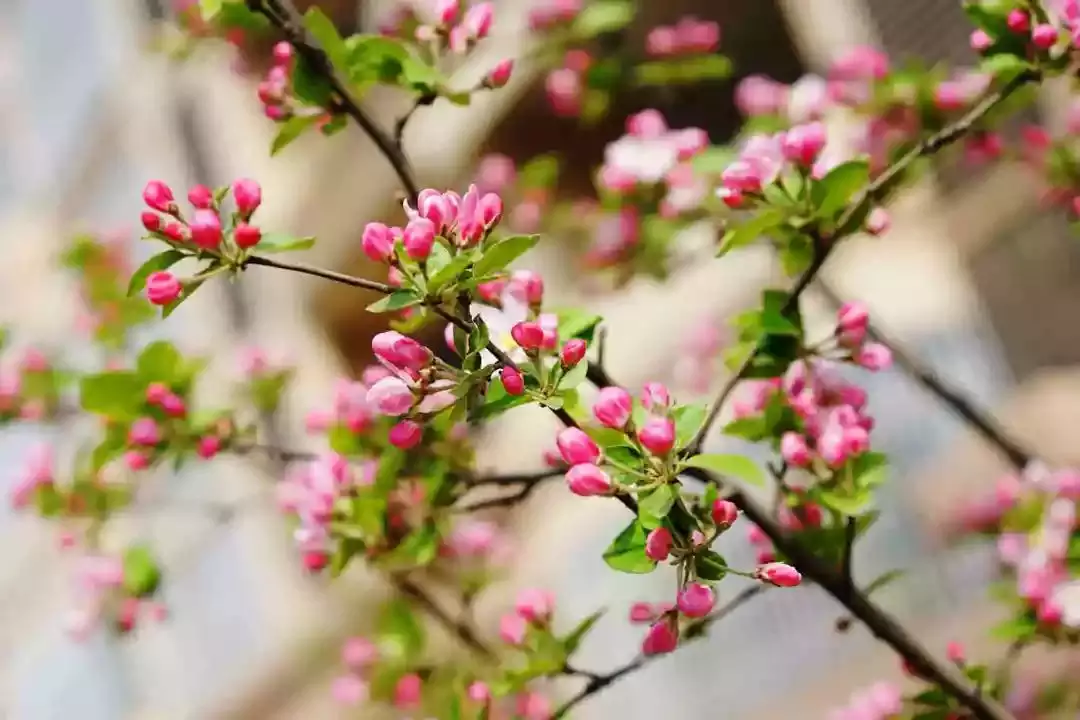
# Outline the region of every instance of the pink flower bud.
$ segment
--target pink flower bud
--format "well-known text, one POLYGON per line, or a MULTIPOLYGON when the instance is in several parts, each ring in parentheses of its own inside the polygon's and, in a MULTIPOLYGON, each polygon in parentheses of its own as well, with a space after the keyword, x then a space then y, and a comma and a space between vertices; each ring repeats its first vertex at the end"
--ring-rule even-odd
POLYGON ((526 270, 522 270, 513 272, 510 283, 513 287, 520 290, 529 304, 534 306, 542 303, 544 291, 544 284, 542 276, 534 271, 526 270))
POLYGON ((524 379, 521 373, 515 368, 507 366, 502 368, 500 372, 500 378, 506 392, 512 396, 519 396, 523 394, 525 389, 524 379))
POLYGON ((564 369, 570 369, 576 366, 583 360, 587 350, 587 341, 580 339, 571 339, 565 343, 560 351, 560 361, 564 369))
POLYGON ((161 440, 161 433, 157 423, 153 418, 144 417, 134 421, 129 429, 128 440, 129 444, 133 445, 150 446, 156 446, 161 440))
POLYGON ((251 216, 261 204, 261 187, 255 180, 249 179, 239 179, 233 183, 232 190, 236 206, 241 215, 246 218, 251 216))
POLYGON ((192 241, 199 247, 206 250, 214 250, 220 245, 222 238, 221 222, 217 212, 213 210, 200 210, 194 212, 190 227, 192 241))
POLYGON ((661 417, 652 417, 645 422, 638 432, 638 438, 642 445, 652 454, 658 456, 663 456, 671 451, 675 443, 675 424, 671 418, 661 417))
POLYGON ((262 236, 261 231, 258 227, 240 222, 234 230, 234 240, 237 246, 242 249, 248 249, 257 245, 261 240, 262 236))
POLYGON ((193 207, 199 209, 208 209, 212 208, 214 200, 213 193, 207 186, 199 184, 191 188, 188 193, 188 200, 193 207))
POLYGON ((464 18, 462 23, 467 29, 470 36, 475 39, 482 39, 488 36, 493 22, 494 9, 492 2, 481 2, 469 8, 464 18))
POLYGON ((473 702, 485 705, 491 701, 491 691, 486 683, 479 681, 475 681, 467 687, 467 696, 473 702))
POLYGON ((436 231, 434 223, 424 218, 417 218, 409 222, 403 233, 403 242, 406 253, 412 260, 421 261, 426 260, 430 254, 435 243, 436 231))
POLYGON ((670 554, 673 538, 668 528, 660 527, 651 531, 646 538, 645 551, 646 556, 655 561, 661 562, 667 559, 670 554))
POLYGON ((641 394, 641 401, 646 410, 653 412, 666 410, 671 404, 671 396, 666 386, 658 382, 648 382, 645 385, 641 394))
POLYGON ((812 167, 826 143, 827 137, 824 125, 818 121, 803 125, 799 125, 792 128, 784 134, 782 144, 783 153, 787 159, 807 167, 812 167))
POLYGON ((738 517, 738 507, 732 502, 722 498, 714 501, 711 511, 712 520, 718 529, 724 529, 729 527, 734 524, 738 517))
POLYGON ((272 53, 274 62, 280 66, 287 65, 291 60, 293 56, 293 49, 289 42, 281 41, 274 45, 272 53))
POLYGON ((183 399, 177 395, 171 393, 162 400, 161 407, 170 417, 183 417, 186 413, 186 405, 183 399))
POLYGON ((414 404, 415 398, 412 389, 400 378, 389 376, 378 381, 369 389, 366 395, 366 402, 380 414, 388 416, 399 416, 408 412, 414 404))
POLYGON ((692 583, 680 591, 677 598, 677 607, 680 613, 691 618, 698 618, 703 617, 711 611, 715 604, 715 594, 711 587, 701 583, 692 583))
POLYGON ((516 323, 511 329, 511 335, 514 341, 526 351, 533 351, 537 350, 542 346, 544 339, 544 330, 538 323, 529 321, 516 323))
POLYGON ((869 313, 865 305, 856 301, 850 301, 842 304, 837 314, 837 321, 838 329, 845 333, 858 332, 865 333, 868 327, 869 319, 869 313))
POLYGON ((556 442, 559 452, 565 462, 570 465, 587 464, 596 464, 600 458, 601 452, 599 447, 595 441, 579 428, 571 427, 563 430, 558 434, 556 442))
POLYGON ((892 353, 888 347, 879 343, 867 343, 853 353, 853 358, 857 364, 866 369, 873 371, 877 371, 886 369, 892 365, 892 353))
POLYGON ((868 214, 865 224, 865 231, 874 236, 879 236, 888 231, 891 226, 891 218, 887 210, 881 207, 876 207, 868 214))
POLYGON ((148 300, 155 305, 166 305, 173 302, 181 295, 182 289, 181 283, 172 273, 165 271, 157 271, 149 275, 146 282, 145 293, 148 300))
POLYGON ((782 435, 780 448, 781 454, 785 461, 789 464, 796 467, 805 467, 809 465, 812 459, 812 452, 809 447, 804 436, 796 432, 790 431, 782 435))
POLYGON ((356 671, 366 669, 375 663, 378 658, 378 649, 375 644, 363 637, 354 637, 347 640, 342 648, 341 657, 342 662, 350 669, 356 671))
POLYGON ((155 382, 150 384, 147 388, 145 397, 147 402, 154 405, 160 405, 171 392, 169 388, 161 383, 155 382))
POLYGON ((377 359, 386 366, 394 370, 405 370, 417 374, 431 363, 433 355, 430 349, 414 339, 394 331, 387 331, 377 334, 372 340, 372 350, 377 359))
POLYGON ((651 604, 646 602, 636 602, 631 605, 629 616, 630 623, 638 623, 653 622, 657 614, 651 604))
POLYGON ((1030 15, 1024 10, 1018 8, 1009 12, 1007 19, 1007 25, 1010 30, 1016 33, 1026 33, 1030 28, 1030 15))
POLYGON ((641 650, 643 655, 649 656, 673 652, 677 647, 679 638, 678 627, 672 618, 664 617, 650 627, 642 644, 641 650))
POLYGON ((419 675, 413 673, 401 677, 395 686, 393 702, 398 709, 407 709, 415 707, 419 705, 421 699, 422 687, 422 681, 419 675))
POLYGON ((198 455, 204 459, 210 459, 217 455, 221 448, 222 444, 221 439, 214 435, 209 435, 200 438, 198 442, 196 450, 198 455))
POLYGON ((966 655, 964 646, 960 643, 956 641, 952 641, 947 644, 946 651, 946 656, 949 661, 955 664, 960 665, 964 664, 966 655))
POLYGON ((612 482, 609 476, 598 466, 591 464, 580 464, 572 467, 566 474, 566 481, 571 492, 582 497, 605 494, 611 491, 612 482))
POLYGON ((552 593, 548 591, 534 588, 528 588, 519 592, 516 601, 515 608, 518 615, 530 622, 536 624, 544 624, 550 619, 554 611, 555 599, 552 593))
POLYGON ((176 222, 171 222, 161 231, 166 237, 175 242, 186 242, 189 238, 190 233, 186 227, 176 222))
POLYGON ((143 191, 143 198, 145 203, 154 210, 169 214, 174 214, 177 208, 174 199, 173 193, 170 187, 166 184, 157 180, 148 182, 143 191))
POLYGON ((150 461, 148 456, 142 452, 134 450, 130 450, 125 453, 123 457, 124 464, 132 471, 137 471, 145 469, 149 467, 150 461))
POLYGON ((506 59, 496 64, 489 72, 486 78, 486 84, 493 89, 498 89, 503 87, 508 84, 512 76, 514 65, 513 59, 506 59))
POLYGON ((423 434, 423 429, 421 425, 411 420, 405 420, 398 423, 391 428, 389 432, 389 441, 393 446, 403 450, 408 450, 417 446, 421 441, 423 434))
POLYGON ((334 680, 331 687, 331 695, 336 703, 346 706, 354 706, 363 702, 367 699, 369 692, 367 684, 360 678, 353 675, 343 675, 334 680))
POLYGON ((154 212, 150 211, 145 211, 141 213, 140 218, 142 224, 145 229, 150 232, 155 232, 160 231, 162 222, 161 216, 154 212))
POLYGON ((976 29, 971 34, 969 40, 970 47, 977 53, 982 53, 989 49, 993 44, 993 40, 983 29, 976 29))
POLYGON ((613 429, 623 429, 631 418, 633 406, 632 396, 625 390, 618 387, 607 387, 600 390, 596 402, 593 407, 593 415, 601 424, 613 429))
POLYGON ((773 562, 761 566, 756 569, 754 575, 759 580, 770 583, 779 587, 795 587, 801 583, 801 574, 793 567, 784 563, 773 562))
POLYGON ((460 0, 437 0, 435 7, 435 16, 439 24, 443 26, 449 26, 455 22, 460 12, 460 0))
POLYGON ((478 201, 477 212, 478 216, 485 227, 490 229, 500 221, 503 213, 503 202, 500 196, 495 193, 487 193, 478 201))
POLYGON ((528 628, 528 624, 525 618, 517 614, 508 614, 501 617, 499 623, 499 635, 501 640, 509 645, 517 647, 524 643, 528 628))
POLYGON ((1032 41, 1035 46, 1040 49, 1047 50, 1053 47, 1059 39, 1059 33, 1057 29, 1054 25, 1048 23, 1044 23, 1035 26, 1032 31, 1032 41))
POLYGON ((388 262, 394 258, 394 235, 389 227, 381 223, 371 222, 365 226, 362 236, 362 249, 366 256, 376 262, 388 262))
POLYGON ((329 562, 329 555, 325 551, 317 550, 311 550, 304 553, 302 557, 302 561, 305 569, 309 572, 314 574, 323 570, 329 562))

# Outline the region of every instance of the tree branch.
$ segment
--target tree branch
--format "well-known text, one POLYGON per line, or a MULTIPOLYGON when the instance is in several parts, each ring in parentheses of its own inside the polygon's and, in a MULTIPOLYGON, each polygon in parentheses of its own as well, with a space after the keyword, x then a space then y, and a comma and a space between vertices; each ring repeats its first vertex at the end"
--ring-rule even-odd
POLYGON ((299 55, 309 62, 330 84, 337 98, 331 110, 339 110, 349 115, 373 141, 392 167, 409 195, 410 200, 414 205, 419 192, 419 187, 407 159, 399 146, 353 99, 346 83, 340 79, 329 58, 304 28, 302 17, 290 0, 247 0, 249 8, 263 15, 282 32, 289 43, 295 48, 299 55))
POLYGON ((329 270, 296 262, 283 261, 260 256, 251 256, 244 261, 243 268, 252 265, 275 268, 330 280, 338 283, 369 290, 386 295, 393 293, 396 289, 390 285, 329 270))
MULTIPOLYGON (((890 348, 895 364, 926 390, 937 398, 954 413, 974 429, 1017 470, 1022 470, 1035 459, 1035 454, 1009 435, 990 414, 977 407, 959 391, 949 385, 928 368, 924 367, 901 347, 896 340, 888 336, 878 327, 871 325, 868 329, 868 336, 890 348)), ((841 299, 824 281, 818 281, 817 289, 835 306, 839 307, 842 303, 841 299)))
MULTIPOLYGON (((640 655, 628 663, 608 673, 598 674, 573 669, 570 674, 586 677, 588 681, 583 689, 573 696, 557 709, 553 716, 556 720, 565 716, 572 709, 594 695, 598 694, 622 678, 644 667, 653 661, 664 656, 648 656, 640 655)), ((725 618, 735 610, 766 590, 761 584, 745 588, 725 605, 708 616, 688 626, 685 633, 695 638, 702 637, 709 626, 725 618)))
POLYGON ((419 586, 403 575, 399 574, 390 575, 390 582, 398 592, 416 603, 428 614, 435 619, 463 643, 487 661, 494 661, 497 657, 494 651, 485 644, 479 637, 477 633, 467 621, 455 619, 439 605, 419 586))

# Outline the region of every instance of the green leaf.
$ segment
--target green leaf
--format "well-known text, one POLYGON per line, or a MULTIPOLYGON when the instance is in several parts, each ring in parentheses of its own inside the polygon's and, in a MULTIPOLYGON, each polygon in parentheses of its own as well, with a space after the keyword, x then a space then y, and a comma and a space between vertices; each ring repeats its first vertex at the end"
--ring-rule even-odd
POLYGON ((582 359, 579 363, 569 370, 560 380, 558 386, 558 390, 569 390, 577 387, 586 380, 589 364, 587 360, 582 359))
POLYGON ((145 347, 137 358, 136 368, 141 381, 148 383, 152 381, 158 381, 168 384, 175 379, 183 363, 183 359, 178 350, 170 343, 166 341, 157 341, 145 347))
POLYGON ((758 464, 748 457, 737 454, 704 454, 692 456, 685 461, 686 466, 696 467, 720 474, 725 477, 732 477, 755 486, 762 487, 766 484, 766 476, 758 464))
POLYGON ((271 144, 270 153, 273 157, 290 144, 318 122, 319 118, 317 115, 296 115, 282 122, 271 144))
POLYGON ((561 641, 565 655, 568 657, 573 655, 589 632, 605 613, 606 609, 599 609, 585 618, 569 633, 563 637, 561 641))
POLYGON ((396 83, 402 74, 404 62, 410 57, 408 50, 401 40, 380 35, 354 35, 345 40, 348 56, 346 64, 348 76, 352 83, 361 85, 378 82, 387 83, 396 83))
POLYGON ((904 575, 904 570, 892 570, 881 575, 867 585, 862 590, 863 594, 868 596, 872 593, 877 591, 904 575))
POLYGON ((727 231, 722 238, 718 251, 719 257, 733 250, 748 246, 770 231, 780 226, 787 218, 782 210, 773 208, 764 210, 749 220, 727 231))
POLYGON ((704 580, 713 582, 722 580, 728 573, 728 566, 724 557, 711 550, 706 550, 696 554, 694 558, 695 567, 698 577, 704 580))
POLYGON ((678 485, 664 485, 646 494, 639 496, 639 516, 656 521, 663 520, 670 512, 678 496, 678 485))
POLYGON ((705 149, 697 154, 690 160, 690 164, 696 172, 707 175, 721 175, 736 157, 737 153, 731 148, 727 146, 713 146, 705 149))
POLYGON ((868 185, 870 173, 868 163, 863 160, 854 160, 842 164, 834 168, 822 179, 813 183, 811 191, 811 199, 817 210, 818 217, 831 220, 844 209, 855 196, 859 192, 868 185))
POLYGON ((167 318, 183 303, 192 296, 197 289, 203 284, 204 280, 200 279, 192 279, 184 283, 181 293, 177 299, 170 303, 162 307, 162 319, 167 318))
POLYGON ((137 269, 130 279, 126 295, 130 297, 144 289, 147 279, 152 273, 166 270, 185 258, 187 254, 178 250, 170 249, 152 256, 137 269))
POLYGON ((93 375, 84 376, 80 383, 80 397, 81 405, 84 410, 118 420, 130 420, 138 417, 144 398, 145 384, 133 371, 112 371, 93 375))
POLYGON ((34 504, 36 509, 41 517, 49 518, 58 516, 65 508, 65 502, 63 497, 54 484, 50 483, 51 484, 39 485, 34 492, 34 504))
POLYGON ((293 93, 300 100, 306 104, 316 106, 321 108, 329 105, 332 93, 332 88, 329 80, 325 75, 307 56, 300 54, 295 59, 291 77, 293 93))
POLYGON ((263 235, 255 249, 261 254, 271 254, 310 249, 316 243, 316 238, 311 236, 297 237, 284 233, 269 233, 263 235))
POLYGON ((269 21, 265 16, 249 9, 243 0, 227 0, 223 3, 210 0, 211 4, 219 5, 220 10, 216 19, 216 24, 221 30, 236 29, 242 29, 248 31, 261 32, 266 30, 269 26, 269 21))
POLYGON ((704 405, 683 405, 675 408, 672 413, 676 428, 676 441, 677 447, 683 447, 690 442, 704 423, 707 411, 704 405))
POLYGON ((883 484, 887 478, 888 466, 888 457, 882 453, 874 452, 867 452, 857 457, 848 464, 847 469, 856 487, 871 489, 875 488, 883 484))
POLYGON ((592 342, 596 329, 603 320, 599 315, 576 309, 557 310, 558 324, 558 336, 564 342, 571 339, 583 339, 590 343, 592 342))
POLYGON ((223 0, 199 0, 198 4, 201 16, 204 21, 208 23, 213 23, 222 10, 223 0))
POLYGON ((489 384, 484 404, 473 413, 473 419, 477 421, 488 419, 513 408, 532 402, 527 394, 516 396, 509 395, 505 390, 500 380, 489 384))
POLYGON ((317 7, 310 7, 304 15, 304 25, 317 41, 336 69, 342 70, 347 66, 348 58, 348 50, 332 20, 317 7))
POLYGON ((391 601, 384 606, 377 624, 379 648, 388 660, 408 663, 415 660, 423 651, 425 643, 425 635, 422 625, 408 605, 402 601, 391 601))
POLYGON ((1011 641, 1022 640, 1030 637, 1038 631, 1038 622, 1032 613, 1026 613, 1017 617, 1008 619, 993 628, 990 632, 991 636, 1002 641, 1011 641))
POLYGON ((504 269, 512 262, 533 248, 539 242, 539 235, 519 235, 509 237, 497 243, 485 251, 482 257, 476 263, 474 270, 474 275, 479 278, 488 276, 504 269))
POLYGON ((157 588, 160 582, 161 573, 152 553, 147 546, 138 545, 130 547, 125 551, 123 559, 123 584, 125 589, 130 595, 141 598, 151 595, 157 588))
POLYGON ((656 563, 645 555, 645 545, 647 533, 643 525, 639 521, 635 520, 616 537, 604 553, 603 558, 609 567, 620 572, 636 574, 643 574, 651 572, 655 569, 656 563))
POLYGON ((449 263, 430 276, 428 283, 428 291, 432 294, 436 293, 441 289, 459 278, 471 262, 471 257, 469 253, 464 252, 453 257, 449 263))
POLYGON ((371 304, 366 308, 368 312, 375 313, 382 313, 395 311, 419 304, 423 300, 414 291, 408 290, 399 290, 390 294, 371 304))
POLYGON ((591 38, 601 34, 620 30, 628 25, 633 19, 635 14, 633 4, 624 0, 599 0, 588 5, 577 15, 572 29, 575 36, 582 38, 591 38))
POLYGON ((862 514, 869 506, 873 499, 872 493, 868 489, 862 488, 852 491, 845 488, 820 488, 816 494, 823 505, 844 515, 852 517, 862 514))
POLYGON ((1033 66, 1028 60, 1013 54, 1001 53, 984 58, 980 64, 980 70, 992 74, 999 82, 1008 83, 1022 73, 1031 70, 1033 66))

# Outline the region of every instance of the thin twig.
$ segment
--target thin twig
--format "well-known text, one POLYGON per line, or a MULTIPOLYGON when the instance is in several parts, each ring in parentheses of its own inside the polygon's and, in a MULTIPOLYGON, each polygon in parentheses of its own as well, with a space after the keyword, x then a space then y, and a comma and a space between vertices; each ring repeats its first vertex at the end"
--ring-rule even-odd
POLYGON ((399 593, 415 602, 428 614, 437 620, 460 640, 464 644, 486 660, 493 661, 497 657, 493 650, 484 643, 470 624, 463 620, 458 620, 454 618, 440 606, 419 586, 403 575, 395 574, 390 577, 391 583, 399 593))
MULTIPOLYGON (((868 336, 891 349, 895 365, 900 368, 975 430, 1017 470, 1022 470, 1034 460, 1035 454, 1009 435, 991 414, 976 406, 959 391, 949 385, 928 368, 923 366, 908 353, 895 339, 888 336, 878 327, 871 325, 868 329, 868 336)), ((839 307, 843 300, 825 283, 819 280, 817 288, 832 304, 839 307)))
POLYGON ((373 141, 392 167, 414 203, 419 193, 419 188, 407 159, 396 143, 359 105, 352 97, 347 85, 339 76, 325 52, 305 30, 301 16, 290 0, 247 0, 249 8, 262 14, 283 33, 288 41, 329 83, 336 96, 335 107, 329 109, 342 111, 351 117, 373 141))
POLYGON ((846 523, 845 528, 843 551, 841 569, 842 576, 848 583, 854 586, 853 568, 853 555, 855 542, 857 538, 857 518, 853 517, 849 517, 846 523))
POLYGON ((433 104, 437 96, 429 94, 424 94, 417 97, 415 101, 409 108, 395 123, 393 136, 395 145, 404 158, 404 134, 407 124, 418 109, 433 104))
MULTIPOLYGON (((855 231, 854 223, 861 220, 874 204, 890 191, 906 170, 919 158, 934 154, 962 137, 988 113, 1022 87, 1038 79, 1040 75, 1034 71, 1019 74, 996 91, 990 93, 959 120, 919 143, 867 185, 836 222, 837 232, 832 238, 815 237, 815 254, 812 263, 791 288, 782 312, 789 312, 797 306, 799 299, 815 278, 841 239, 855 231)), ((744 379, 763 349, 765 340, 761 339, 735 373, 726 382, 711 405, 705 421, 685 450, 685 455, 700 453, 705 438, 737 385, 744 379)))
POLYGON ((522 484, 536 484, 565 473, 565 468, 548 468, 543 470, 529 473, 512 474, 479 478, 470 482, 468 487, 497 486, 504 486, 522 484))
MULTIPOLYGON (((598 674, 585 671, 575 670, 567 674, 577 675, 589 678, 585 687, 559 707, 553 716, 556 720, 563 717, 572 709, 590 697, 599 693, 622 678, 642 668, 651 662, 664 656, 648 656, 640 655, 633 660, 608 673, 598 674)), ((744 589, 725 605, 708 616, 690 625, 685 632, 694 637, 702 637, 709 626, 723 619, 750 600, 763 592, 766 588, 760 585, 754 585, 744 589)))
POLYGON ((291 271, 307 275, 318 277, 342 284, 374 291, 383 294, 391 294, 397 289, 387 284, 296 262, 276 260, 262 256, 251 256, 244 261, 244 266, 252 265, 268 267, 291 271))

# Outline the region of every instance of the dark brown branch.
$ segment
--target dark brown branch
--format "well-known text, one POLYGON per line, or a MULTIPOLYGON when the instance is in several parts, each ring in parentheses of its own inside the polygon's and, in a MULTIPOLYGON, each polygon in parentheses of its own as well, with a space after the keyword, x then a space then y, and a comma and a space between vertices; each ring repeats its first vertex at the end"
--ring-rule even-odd
MULTIPOLYGON (((608 673, 599 674, 568 668, 568 674, 589 678, 585 687, 563 704, 556 712, 553 717, 557 719, 563 717, 576 706, 610 686, 622 678, 642 668, 651 662, 664 656, 647 656, 643 655, 608 673)), ((744 589, 725 605, 708 616, 692 624, 687 628, 686 633, 694 638, 703 636, 708 627, 725 618, 747 602, 763 592, 766 588, 760 585, 754 585, 744 589)))
POLYGON ((392 167, 414 204, 419 193, 419 187, 407 159, 398 145, 359 105, 352 97, 347 85, 340 77, 326 54, 304 28, 302 18, 290 0, 247 0, 249 7, 254 11, 262 14, 283 33, 288 42, 296 49, 297 53, 311 64, 315 70, 325 77, 335 94, 334 106, 327 109, 343 112, 353 119, 373 141, 392 167))
POLYGON ((419 108, 432 105, 438 96, 428 94, 424 94, 417 97, 415 101, 409 108, 395 123, 393 136, 395 145, 404 158, 404 133, 408 123, 419 108))
POLYGON ((244 261, 244 267, 252 265, 281 269, 330 280, 338 283, 369 290, 383 294, 392 294, 396 289, 390 285, 296 262, 283 261, 260 256, 251 256, 244 261))
MULTIPOLYGON (((926 390, 933 395, 970 426, 990 445, 996 450, 1017 470, 1022 470, 1035 459, 1035 454, 1009 435, 991 414, 977 407, 959 391, 949 385, 929 369, 923 366, 902 348, 895 339, 888 336, 877 326, 871 325, 868 331, 869 337, 890 348, 895 364, 926 390)), ((819 281, 817 288, 835 307, 842 305, 842 299, 825 283, 819 281)))
POLYGON ((440 606, 419 586, 403 575, 398 574, 390 577, 391 583, 398 592, 414 602, 451 632, 464 644, 486 660, 494 661, 497 657, 493 650, 486 645, 479 637, 477 633, 468 622, 454 618, 440 606))

